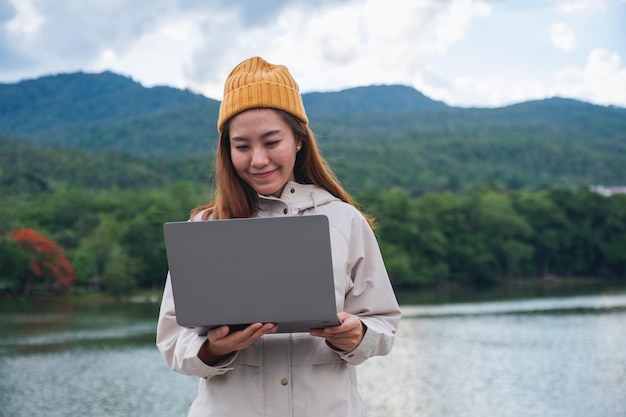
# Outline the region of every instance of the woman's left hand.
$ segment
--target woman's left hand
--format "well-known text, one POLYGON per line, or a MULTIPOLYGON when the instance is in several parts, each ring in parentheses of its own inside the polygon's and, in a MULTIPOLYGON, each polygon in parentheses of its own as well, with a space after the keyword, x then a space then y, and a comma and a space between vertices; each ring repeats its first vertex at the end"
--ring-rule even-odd
POLYGON ((333 326, 322 329, 313 329, 309 332, 312 336, 316 336, 324 338, 330 344, 340 350, 346 351, 350 351, 357 347, 364 335, 365 331, 365 327, 361 321, 357 316, 343 312, 338 313, 338 317, 341 323, 339 326, 333 326))

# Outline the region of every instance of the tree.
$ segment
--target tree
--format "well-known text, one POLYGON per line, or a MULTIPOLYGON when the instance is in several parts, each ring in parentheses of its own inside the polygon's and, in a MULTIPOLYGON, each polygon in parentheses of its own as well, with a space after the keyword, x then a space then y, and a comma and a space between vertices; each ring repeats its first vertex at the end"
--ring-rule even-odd
POLYGON ((14 229, 9 234, 9 239, 15 242, 27 253, 30 263, 30 270, 25 270, 21 272, 22 285, 21 292, 25 295, 30 294, 34 280, 41 280, 49 290, 60 287, 70 288, 77 277, 69 261, 64 257, 62 248, 51 240, 42 236, 34 230, 30 228, 14 229))
POLYGON ((604 219, 605 223, 602 229, 601 235, 597 240, 603 256, 607 273, 617 278, 625 279, 626 277, 626 246, 626 194, 618 194, 607 198, 607 215, 604 219))
POLYGON ((411 198, 405 190, 395 189, 376 196, 370 193, 363 193, 358 200, 367 206, 369 211, 379 220, 376 230, 389 275, 394 283, 399 286, 409 286, 425 284, 433 284, 447 278, 449 274, 448 266, 445 261, 447 253, 446 249, 447 243, 428 207, 429 200, 417 200, 411 198))
POLYGON ((5 291, 9 293, 16 293, 21 291, 23 283, 24 272, 29 270, 30 266, 30 262, 28 254, 22 248, 19 244, 10 239, 3 239, 0 243, 0 291, 5 291))
POLYGON ((509 277, 522 275, 527 272, 527 266, 534 257, 534 248, 528 243, 532 234, 532 229, 524 218, 519 215, 515 210, 508 195, 497 192, 490 191, 481 193, 477 200, 476 211, 476 231, 497 263, 500 276, 509 277))
POLYGON ((114 244, 110 249, 105 266, 101 282, 108 293, 120 297, 128 294, 137 288, 135 264, 131 258, 119 244, 114 244))
POLYGON ((548 276, 554 274, 558 275, 563 273, 572 260, 566 254, 566 240, 563 233, 569 228, 569 220, 561 207, 549 197, 549 192, 535 192, 521 191, 511 195, 512 203, 517 213, 522 216, 532 229, 530 243, 534 247, 533 268, 530 273, 537 276, 548 276))
MULTIPOLYGON (((86 237, 82 239, 79 247, 75 250, 73 259, 77 267, 81 282, 85 283, 93 289, 99 289, 103 275, 105 274, 108 266, 113 265, 117 266, 117 261, 110 263, 109 258, 114 251, 111 249, 118 244, 123 226, 111 214, 104 214, 100 217, 98 226, 86 237)), ((111 278, 111 271, 107 276, 111 278)))

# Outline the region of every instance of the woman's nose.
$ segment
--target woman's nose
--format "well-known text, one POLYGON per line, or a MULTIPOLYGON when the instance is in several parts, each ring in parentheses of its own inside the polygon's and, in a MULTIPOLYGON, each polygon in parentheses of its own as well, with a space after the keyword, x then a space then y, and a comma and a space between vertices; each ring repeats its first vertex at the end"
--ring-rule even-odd
POLYGON ((252 156, 250 164, 253 166, 257 167, 266 165, 268 162, 267 154, 264 149, 253 149, 252 156))

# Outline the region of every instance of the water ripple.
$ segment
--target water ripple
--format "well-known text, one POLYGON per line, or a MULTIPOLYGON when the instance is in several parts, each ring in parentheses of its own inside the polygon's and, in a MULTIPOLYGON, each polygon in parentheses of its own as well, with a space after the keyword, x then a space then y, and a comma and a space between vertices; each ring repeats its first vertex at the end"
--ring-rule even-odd
POLYGON ((530 313, 589 312, 612 310, 621 311, 626 309, 626 295, 603 295, 599 296, 584 296, 561 298, 551 298, 496 302, 468 303, 422 306, 402 306, 403 318, 412 318, 442 316, 458 316, 508 314, 530 313))

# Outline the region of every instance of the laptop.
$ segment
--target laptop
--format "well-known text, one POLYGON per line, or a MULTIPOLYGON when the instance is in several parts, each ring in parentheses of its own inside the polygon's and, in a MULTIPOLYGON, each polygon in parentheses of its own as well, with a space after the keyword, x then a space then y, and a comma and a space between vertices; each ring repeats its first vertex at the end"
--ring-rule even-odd
POLYGON ((164 224, 164 235, 177 321, 180 326, 192 329, 199 334, 205 334, 209 329, 227 324, 234 332, 256 322, 277 324, 279 333, 307 332, 311 329, 339 325, 336 309, 328 217, 322 215, 236 219, 185 222, 168 222, 164 224))

